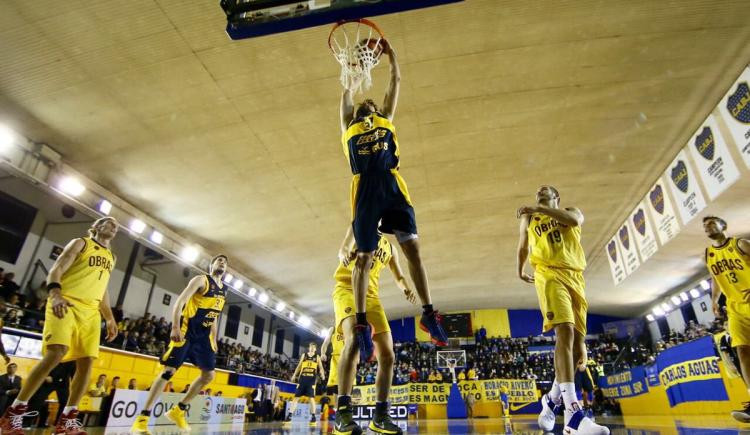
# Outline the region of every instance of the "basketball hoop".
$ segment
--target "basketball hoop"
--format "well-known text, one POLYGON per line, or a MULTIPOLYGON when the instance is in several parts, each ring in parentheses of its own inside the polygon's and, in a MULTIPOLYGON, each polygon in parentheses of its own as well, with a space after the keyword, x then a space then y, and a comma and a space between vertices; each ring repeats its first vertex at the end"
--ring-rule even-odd
POLYGON ((466 354, 464 350, 452 350, 448 351, 437 351, 437 368, 445 368, 449 369, 452 376, 452 383, 456 383, 457 380, 455 372, 456 368, 464 368, 466 365, 466 354))
POLYGON ((375 23, 366 19, 358 19, 338 22, 329 33, 328 44, 336 60, 341 66, 340 80, 343 87, 358 93, 370 88, 372 83, 371 76, 371 71, 379 62, 384 50, 385 37, 375 23))

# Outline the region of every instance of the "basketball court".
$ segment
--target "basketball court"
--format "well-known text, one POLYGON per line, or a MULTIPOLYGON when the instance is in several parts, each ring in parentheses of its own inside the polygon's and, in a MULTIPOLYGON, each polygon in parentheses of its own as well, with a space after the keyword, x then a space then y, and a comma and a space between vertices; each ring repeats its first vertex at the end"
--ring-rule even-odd
MULTIPOLYGON (((410 373, 391 390, 392 402, 409 409, 409 419, 394 420, 407 434, 538 433, 539 396, 551 388, 555 367, 537 362, 554 353, 554 342, 540 328, 556 314, 540 312, 535 289, 517 268, 520 207, 536 205, 538 186, 553 185, 559 201, 580 210, 585 268, 589 342, 605 347, 605 336, 620 340, 601 373, 602 387, 624 415, 595 417, 615 434, 750 434, 750 426, 733 421, 729 413, 749 398, 712 300, 703 216, 719 215, 738 238, 750 234, 750 11, 747 1, 687 0, 681 2, 588 0, 543 2, 486 0, 136 0, 5 0, 0 7, 0 200, 28 211, 27 222, 4 231, 16 252, 0 258, 0 265, 17 275, 22 288, 39 287, 65 244, 94 219, 112 215, 122 223, 116 291, 110 291, 130 316, 168 316, 189 275, 205 272, 216 252, 229 256, 227 311, 217 322, 239 363, 227 356, 213 390, 226 392, 221 399, 206 397, 201 421, 245 421, 245 397, 252 387, 286 403, 295 391, 290 375, 305 343, 323 340, 334 321, 332 294, 341 241, 359 207, 360 157, 382 151, 385 141, 352 155, 350 127, 382 118, 386 133, 399 136, 393 169, 395 190, 416 215, 419 231, 393 231, 392 243, 418 240, 435 309, 444 312, 450 343, 438 351, 420 327, 421 304, 411 305, 390 275, 382 280, 379 296, 399 351, 413 341, 415 354, 430 353, 429 369, 454 379, 440 387, 420 370, 418 383, 410 373), (500 354, 513 372, 458 380, 456 375, 500 354), (250 368, 249 351, 279 357, 273 368, 250 368), (512 338, 514 344, 490 343, 480 350, 486 323, 490 336, 512 338), (468 390, 476 387, 477 418, 466 418, 469 405, 468 390), (379 109, 353 117, 364 99, 372 98, 379 109), (523 413, 496 419, 508 406, 507 393, 523 413), (708 369, 679 378, 695 364, 697 351, 708 369), (635 343, 644 336, 650 359, 635 343), (396 106, 388 83, 398 83, 396 106), (702 333, 685 339, 691 326, 702 333)), ((102 358, 94 373, 132 377, 140 387, 116 397, 136 410, 144 401, 142 392, 158 370, 155 350, 146 355, 125 343, 102 358)), ((293 422, 194 425, 192 434, 324 434, 333 432, 333 422, 306 425, 298 410, 293 422)), ((40 335, 17 329, 10 340, 23 377, 41 356, 40 335)), ((375 388, 359 385, 356 407, 375 407, 375 388)), ((121 413, 118 427, 91 427, 89 434, 125 434, 129 421, 121 413)), ((179 433, 169 426, 154 426, 153 434, 179 433)), ((414 362, 404 349, 402 376, 414 362)), ((175 381, 181 388, 190 382, 183 373, 175 381)), ((563 433, 561 416, 553 433, 563 433)))

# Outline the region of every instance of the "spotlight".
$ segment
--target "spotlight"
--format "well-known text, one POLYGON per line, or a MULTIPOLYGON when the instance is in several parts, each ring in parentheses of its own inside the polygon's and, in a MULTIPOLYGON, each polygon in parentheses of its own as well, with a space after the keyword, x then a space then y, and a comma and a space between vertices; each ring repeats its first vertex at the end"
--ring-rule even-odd
POLYGON ((666 313, 670 311, 671 310, 671 306, 666 302, 665 302, 660 305, 664 312, 666 313))
POLYGON ((12 145, 16 138, 16 134, 11 129, 4 125, 0 125, 0 151, 7 149, 12 145))
POLYGON ((652 313, 656 316, 660 316, 665 314, 665 311, 659 306, 657 306, 652 309, 652 313))
POLYGON ((295 316, 295 313, 292 311, 290 311, 288 316, 289 316, 290 319, 294 320, 295 316))
POLYGON ((58 186, 61 191, 74 197, 81 195, 86 189, 78 180, 72 177, 66 176, 61 179, 58 186))
POLYGON ((138 219, 134 219, 130 224, 129 228, 134 232, 138 234, 142 233, 145 229, 146 225, 145 223, 138 219))
POLYGON ((646 318, 649 322, 653 322, 655 319, 654 315, 652 314, 648 314, 646 317, 646 318))
POLYGON ((238 290, 241 290, 244 284, 244 282, 240 279, 239 278, 234 281, 234 288, 238 290))
POLYGON ((689 299, 688 294, 685 292, 681 292, 679 295, 680 299, 684 302, 688 301, 689 299))
POLYGON ((253 287, 251 287, 248 291, 248 295, 252 297, 257 293, 257 289, 253 287))
POLYGON ((709 290, 711 287, 710 282, 707 280, 703 280, 700 282, 700 286, 705 290, 709 290))
POLYGON ((157 231, 153 231, 150 236, 149 238, 153 243, 157 244, 157 245, 162 243, 163 239, 163 235, 159 232, 157 231))
POLYGON ((694 288, 689 291, 690 295, 693 299, 696 299, 700 297, 701 295, 700 291, 696 288, 694 288))
POLYGON ((195 261, 198 257, 199 255, 199 251, 194 247, 184 247, 181 253, 181 257, 186 261, 191 263, 195 261))
POLYGON ((223 279, 225 283, 230 284, 231 284, 233 279, 234 279, 233 275, 230 273, 226 273, 223 279))
POLYGON ((681 302, 680 298, 678 296, 674 295, 671 298, 672 303, 676 306, 679 306, 681 302))
POLYGON ((283 310, 285 307, 285 303, 283 301, 279 301, 276 305, 276 310, 279 311, 283 311, 283 310))
POLYGON ((329 330, 326 328, 320 330, 319 335, 321 338, 325 339, 327 338, 329 334, 329 330))
POLYGON ((309 317, 305 316, 301 316, 299 320, 300 324, 305 327, 309 327, 311 324, 311 320, 309 317))
POLYGON ((109 215, 111 211, 112 207, 112 205, 109 201, 105 200, 102 200, 99 204, 98 209, 101 213, 105 215, 109 215))
POLYGON ((268 294, 266 293, 261 293, 259 296, 259 301, 264 304, 268 302, 269 298, 268 294))

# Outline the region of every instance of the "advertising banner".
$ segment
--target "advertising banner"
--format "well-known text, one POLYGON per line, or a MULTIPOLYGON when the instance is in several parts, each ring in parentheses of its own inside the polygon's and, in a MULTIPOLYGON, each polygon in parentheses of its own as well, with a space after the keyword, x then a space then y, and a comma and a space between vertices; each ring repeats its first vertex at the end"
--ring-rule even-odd
POLYGON ((637 396, 648 392, 648 385, 646 381, 646 372, 643 366, 639 366, 623 372, 607 376, 601 376, 599 379, 599 385, 605 397, 618 399, 620 398, 637 396))
MULTIPOLYGON (((458 383, 462 395, 469 394, 474 394, 477 402, 490 402, 499 400, 501 392, 504 390, 508 396, 509 402, 518 404, 534 402, 538 400, 536 381, 527 379, 491 379, 493 380, 463 381, 458 383)), ((451 383, 410 383, 402 385, 391 386, 389 400, 393 404, 447 404, 451 383)), ((376 398, 375 385, 366 385, 362 386, 355 386, 352 393, 353 402, 358 405, 374 405, 376 398)))
MULTIPOLYGON (((246 405, 246 399, 240 399, 210 396, 197 396, 190 403, 187 410, 188 424, 214 424, 243 423, 246 405)), ((135 418, 142 409, 148 395, 148 391, 117 389, 114 396, 107 427, 127 427, 131 426, 135 418)), ((173 424, 165 417, 166 412, 175 407, 185 394, 173 393, 163 393, 152 409, 152 420, 157 425, 169 425, 173 424)))

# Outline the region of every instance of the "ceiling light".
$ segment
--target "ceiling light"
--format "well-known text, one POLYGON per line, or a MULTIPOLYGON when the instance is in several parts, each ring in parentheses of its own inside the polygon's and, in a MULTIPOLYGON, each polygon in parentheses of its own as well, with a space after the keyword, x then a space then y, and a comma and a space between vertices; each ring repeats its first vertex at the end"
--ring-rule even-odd
POLYGON ((244 282, 239 278, 234 281, 234 288, 236 288, 238 290, 242 289, 243 285, 244 287, 244 282))
POLYGON ((16 135, 11 129, 4 125, 0 125, 0 151, 10 148, 14 141, 15 141, 16 135))
POLYGON ((654 315, 652 314, 648 314, 646 317, 646 318, 649 322, 653 322, 655 319, 654 315))
POLYGON ((134 232, 138 234, 142 233, 145 229, 146 228, 146 224, 142 221, 138 219, 134 219, 130 224, 129 228, 134 232))
POLYGON ((321 338, 325 339, 328 337, 329 333, 329 329, 328 328, 324 328, 320 330, 319 335, 321 338))
POLYGON ((311 324, 311 320, 309 317, 305 316, 301 316, 299 320, 300 324, 305 327, 309 327, 311 324))
POLYGON ((279 301, 276 305, 276 310, 279 311, 283 311, 286 305, 285 304, 283 301, 279 301))
POLYGON ((252 297, 257 293, 257 289, 253 287, 251 287, 248 291, 248 295, 252 297))
POLYGON ((290 311, 288 317, 289 315, 289 318, 293 320, 295 317, 295 313, 292 311, 290 311))
POLYGON ((676 306, 679 306, 681 302, 680 298, 678 296, 674 295, 671 298, 672 303, 676 306))
POLYGON ((700 286, 705 290, 709 290, 711 287, 710 282, 707 280, 703 280, 700 282, 700 286))
POLYGON ((194 247, 184 247, 181 253, 181 256, 185 261, 193 263, 199 256, 199 251, 194 247))
POLYGON ((664 310, 659 306, 657 306, 652 309, 652 313, 657 316, 660 316, 665 314, 664 310))
POLYGON ((230 284, 231 284, 234 278, 232 274, 230 273, 226 273, 223 279, 225 283, 230 284))
POLYGON ((150 236, 149 238, 153 243, 157 244, 157 245, 162 243, 163 239, 163 235, 159 232, 157 231, 153 231, 150 236))
POLYGON ((687 293, 685 292, 681 292, 679 295, 680 299, 684 302, 688 301, 689 299, 689 297, 687 293))
POLYGON ((105 215, 109 215, 111 211, 112 207, 112 205, 109 201, 105 200, 102 200, 99 204, 98 209, 101 213, 105 215))
POLYGON ((264 304, 268 302, 269 298, 268 294, 266 293, 261 293, 259 296, 259 301, 264 304))
POLYGON ((696 299, 700 297, 701 296, 701 292, 696 288, 694 288, 690 290, 690 296, 694 299, 696 299))
POLYGON ((84 186, 76 179, 72 177, 66 176, 61 179, 58 186, 61 191, 72 196, 76 197, 82 194, 86 190, 84 186))
POLYGON ((671 306, 666 302, 665 302, 660 305, 662 309, 663 309, 665 313, 669 312, 671 310, 671 306))

